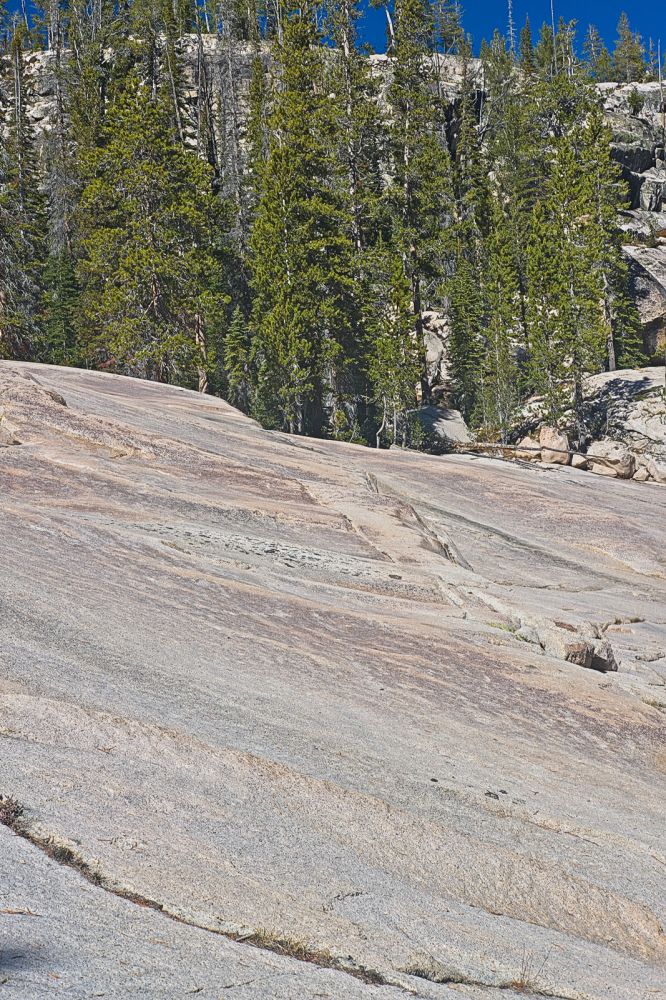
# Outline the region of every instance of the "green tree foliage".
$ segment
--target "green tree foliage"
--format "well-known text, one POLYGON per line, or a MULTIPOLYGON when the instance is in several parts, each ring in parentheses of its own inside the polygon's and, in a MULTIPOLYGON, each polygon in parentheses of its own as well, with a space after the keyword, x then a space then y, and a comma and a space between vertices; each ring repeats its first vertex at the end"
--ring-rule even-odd
POLYGON ((521 66, 525 73, 529 75, 533 74, 536 68, 534 47, 530 22, 527 16, 526 21, 520 33, 519 40, 519 58, 521 66))
POLYGON ((528 259, 530 327, 530 365, 533 384, 544 394, 553 421, 558 422, 566 411, 573 407, 573 421, 576 438, 581 441, 585 434, 582 419, 583 379, 585 375, 603 369, 608 333, 601 304, 603 289, 596 257, 596 223, 590 209, 594 197, 589 177, 580 170, 577 145, 586 142, 581 134, 567 134, 558 139, 553 151, 550 174, 543 199, 535 208, 528 259))
POLYGON ((34 251, 28 236, 28 227, 22 224, 23 218, 10 177, 9 160, 6 150, 0 148, 0 357, 26 359, 34 355, 37 330, 38 286, 35 278, 34 251))
POLYGON ((4 122, 0 119, 6 139, 0 152, 0 300, 0 356, 27 359, 41 348, 39 317, 40 286, 46 253, 45 230, 45 204, 40 188, 34 134, 27 113, 28 92, 24 74, 23 45, 26 30, 21 22, 17 22, 11 37, 9 48, 11 71, 9 81, 11 90, 4 122))
POLYGON ((626 13, 622 12, 617 27, 617 39, 613 54, 613 62, 615 77, 619 81, 628 83, 633 82, 640 82, 644 80, 646 73, 645 50, 639 34, 632 31, 626 13))
MULTIPOLYGON (((447 384, 440 387, 482 433, 506 440, 519 403, 531 392, 544 394, 553 421, 573 424, 577 438, 584 438, 581 400, 586 373, 644 362, 617 220, 628 194, 610 154, 611 138, 594 87, 603 81, 640 82, 657 70, 653 43, 648 56, 623 14, 612 56, 593 26, 578 46, 574 21, 542 26, 536 45, 527 20, 518 41, 496 34, 474 61, 457 0, 396 0, 387 11, 389 58, 371 62, 359 39, 364 0, 329 0, 299 8, 247 0, 44 1, 35 17, 10 15, 1 0, 0 127, 0 353, 4 356, 97 366, 219 393, 271 427, 382 445, 409 442, 411 412, 430 395, 424 343, 432 313, 449 330, 447 384), (46 129, 36 135, 28 114, 32 68, 27 52, 47 48, 53 90, 46 129), (451 94, 452 58, 457 82, 451 94)), ((629 102, 638 114, 640 93, 629 102)))
POLYGON ((394 253, 379 246, 372 257, 380 280, 374 286, 382 289, 382 295, 375 300, 370 325, 371 351, 369 355, 369 375, 375 401, 382 419, 376 433, 376 443, 378 447, 383 436, 395 444, 401 426, 404 444, 406 440, 407 428, 406 412, 415 404, 415 386, 421 373, 421 350, 414 334, 411 289, 401 259, 394 253))
POLYGON ((252 289, 254 294, 252 325, 254 333, 253 354, 258 373, 257 411, 265 420, 296 433, 323 433, 326 423, 324 400, 333 387, 335 365, 339 362, 342 344, 347 340, 351 323, 353 272, 353 247, 350 216, 337 184, 338 165, 330 141, 331 102, 322 89, 322 51, 316 45, 316 29, 310 16, 297 14, 284 25, 282 42, 277 49, 280 81, 269 120, 268 155, 261 171, 260 193, 251 238, 252 289))
POLYGON ((588 208, 591 219, 588 235, 594 270, 600 285, 600 305, 606 340, 606 367, 611 371, 617 367, 639 365, 645 362, 638 334, 638 314, 636 305, 628 293, 629 283, 628 263, 621 253, 622 233, 617 224, 618 214, 627 201, 627 190, 618 165, 613 162, 610 152, 611 131, 604 118, 600 104, 595 100, 588 114, 580 134, 578 157, 580 168, 585 176, 590 200, 588 208))
POLYGON ((240 307, 235 307, 228 330, 224 339, 223 358, 223 364, 227 382, 227 397, 231 403, 247 413, 251 409, 252 387, 252 378, 250 356, 251 346, 248 328, 240 307))
POLYGON ((457 402, 467 420, 480 422, 481 362, 483 351, 482 332, 485 324, 486 310, 484 273, 486 264, 485 241, 489 228, 489 192, 478 133, 474 81, 468 71, 465 75, 460 107, 460 127, 456 149, 453 178, 455 198, 454 221, 451 232, 454 237, 452 261, 453 272, 445 285, 450 300, 451 336, 450 341, 451 367, 457 402))
POLYGON ((76 364, 78 361, 78 344, 76 334, 76 321, 79 304, 79 289, 76 279, 74 262, 67 249, 63 248, 58 252, 51 253, 47 259, 43 273, 42 322, 48 360, 59 365, 76 364))
MULTIPOLYGON (((400 0, 396 5, 395 53, 392 81, 387 95, 391 106, 390 150, 392 173, 388 196, 391 207, 391 241, 402 262, 405 277, 410 287, 414 329, 419 346, 423 343, 423 311, 432 300, 445 272, 448 257, 447 230, 453 216, 453 197, 450 158, 446 139, 445 106, 433 96, 437 93, 435 75, 437 63, 430 58, 434 31, 433 10, 426 0, 400 0)), ((421 393, 424 401, 428 394, 424 351, 421 347, 421 393)))
POLYGON ((612 58, 597 29, 594 25, 590 25, 584 39, 583 54, 590 77, 596 82, 606 82, 613 79, 614 70, 612 58))
POLYGON ((509 430, 520 400, 520 378, 516 350, 516 337, 520 290, 510 229, 505 225, 505 217, 496 204, 492 216, 491 230, 486 241, 487 265, 485 276, 485 297, 487 308, 487 321, 483 334, 483 344, 480 377, 480 407, 482 422, 488 434, 493 437, 499 436, 503 442, 507 442, 509 430))
POLYGON ((101 145, 87 155, 86 175, 90 178, 82 194, 77 228, 80 257, 77 276, 82 289, 80 313, 76 322, 87 361, 165 381, 193 381, 195 372, 202 389, 216 363, 213 347, 226 299, 223 293, 223 255, 218 228, 223 220, 220 204, 212 197, 210 167, 180 146, 171 129, 169 112, 136 77, 130 77, 105 116, 101 145))

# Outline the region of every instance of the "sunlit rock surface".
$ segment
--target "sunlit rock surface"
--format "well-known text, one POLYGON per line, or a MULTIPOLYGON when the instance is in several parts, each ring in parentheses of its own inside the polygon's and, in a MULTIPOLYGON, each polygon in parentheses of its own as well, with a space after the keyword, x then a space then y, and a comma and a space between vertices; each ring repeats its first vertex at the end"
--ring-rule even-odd
POLYGON ((639 1000, 664 997, 666 715, 666 493, 661 486, 601 478, 567 467, 522 466, 478 457, 386 452, 265 432, 219 399, 112 375, 0 362, 0 793, 23 805, 20 830, 35 843, 0 828, 0 984, 20 1000, 50 996, 332 997, 509 997, 533 989, 558 997, 639 1000), (610 646, 618 671, 601 672, 561 658, 580 638, 610 646), (288 940, 291 957, 269 950, 288 940))

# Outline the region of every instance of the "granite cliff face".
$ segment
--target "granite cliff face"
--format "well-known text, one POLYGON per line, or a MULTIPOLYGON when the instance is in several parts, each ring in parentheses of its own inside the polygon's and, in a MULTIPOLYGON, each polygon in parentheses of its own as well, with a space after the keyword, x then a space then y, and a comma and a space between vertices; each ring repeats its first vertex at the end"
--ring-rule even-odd
POLYGON ((648 245, 629 245, 624 249, 631 263, 633 286, 643 326, 644 349, 648 355, 662 362, 666 349, 666 106, 662 102, 663 96, 657 83, 624 85, 604 84, 600 86, 609 123, 613 131, 612 153, 621 166, 631 194, 631 210, 625 213, 623 227, 631 239, 638 242, 645 241, 648 245), (637 114, 632 113, 631 101, 637 95, 643 107, 637 114))
POLYGON ((474 457, 385 452, 267 432, 217 398, 113 375, 4 362, 0 364, 0 457, 2 568, 0 579, 0 980, 12 997, 68 996, 297 998, 474 998, 543 995, 570 1000, 660 1000, 664 995, 666 892, 663 834, 666 793, 666 565, 663 542, 666 493, 654 485, 608 481, 565 467, 518 466, 474 457))

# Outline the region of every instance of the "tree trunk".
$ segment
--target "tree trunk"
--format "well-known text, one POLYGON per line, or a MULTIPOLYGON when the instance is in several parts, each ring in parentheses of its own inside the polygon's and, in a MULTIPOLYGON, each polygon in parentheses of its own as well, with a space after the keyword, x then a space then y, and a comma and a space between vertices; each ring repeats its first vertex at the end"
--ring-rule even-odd
POLYGON ((387 421, 387 410, 386 401, 384 398, 383 403, 383 417, 382 422, 376 434, 376 448, 379 449, 380 445, 381 435, 385 429, 387 421))
POLYGON ((195 341, 199 354, 200 360, 198 366, 198 391, 203 394, 208 392, 209 387, 208 376, 206 368, 207 354, 207 349, 204 325, 200 314, 198 312, 195 317, 195 341))

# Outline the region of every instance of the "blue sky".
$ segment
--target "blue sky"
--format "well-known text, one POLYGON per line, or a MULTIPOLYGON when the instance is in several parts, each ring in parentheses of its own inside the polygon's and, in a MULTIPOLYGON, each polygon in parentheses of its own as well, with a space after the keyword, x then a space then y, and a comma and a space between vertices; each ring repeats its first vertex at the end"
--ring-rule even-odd
MULTIPOLYGON (((666 50, 666 4, 661 0, 642 0, 638 3, 621 0, 590 0, 586 3, 574 0, 555 0, 555 16, 578 21, 581 40, 589 23, 595 24, 610 48, 616 37, 616 26, 620 15, 623 10, 628 14, 633 30, 641 33, 646 44, 649 37, 656 39, 661 36, 662 51, 666 50)), ((472 34, 477 52, 482 38, 490 39, 496 26, 505 32, 507 21, 507 1, 502 0, 461 0, 463 8, 463 23, 466 31, 472 34)), ((514 20, 519 30, 528 14, 535 36, 544 20, 550 23, 550 0, 533 0, 526 2, 514 0, 514 20)), ((377 51, 384 51, 385 45, 384 12, 370 10, 368 14, 366 34, 367 39, 377 51)))
MULTIPOLYGON (((646 43, 651 35, 653 39, 662 38, 662 51, 666 51, 666 5, 663 0, 590 0, 586 3, 574 0, 555 0, 555 14, 568 20, 577 19, 579 23, 579 31, 581 39, 589 22, 596 24, 610 48, 616 37, 616 25, 622 9, 627 12, 633 29, 641 33, 646 43)), ((472 34, 477 52, 482 38, 491 38, 495 26, 506 31, 507 17, 507 0, 461 0, 463 8, 463 21, 466 31, 472 34)), ((518 28, 524 23, 525 15, 529 14, 535 36, 543 21, 550 21, 550 0, 514 0, 514 19, 518 28)), ((369 9, 364 24, 364 38, 378 51, 385 50, 385 20, 383 11, 369 9)), ((9 9, 19 7, 19 0, 9 0, 9 9)))

